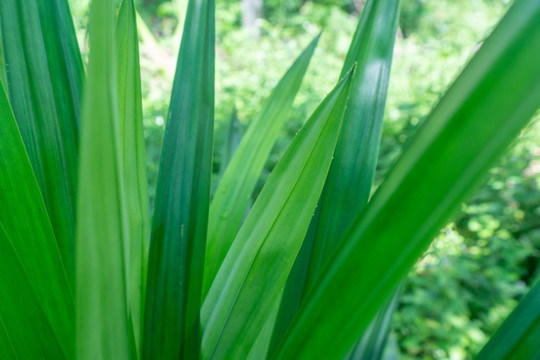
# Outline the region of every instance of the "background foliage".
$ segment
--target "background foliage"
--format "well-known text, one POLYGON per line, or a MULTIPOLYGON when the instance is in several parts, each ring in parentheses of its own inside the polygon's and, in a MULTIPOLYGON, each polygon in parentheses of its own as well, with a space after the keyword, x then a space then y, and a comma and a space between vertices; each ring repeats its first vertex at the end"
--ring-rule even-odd
MULTIPOLYGON (((527 290, 537 275, 540 245, 540 121, 533 121, 499 165, 491 171, 490 178, 469 203, 463 204, 461 213, 444 229, 410 275, 399 301, 398 310, 394 318, 392 339, 396 340, 402 359, 466 359, 478 351, 527 290)), ((214 172, 217 178, 222 160, 220 148, 227 137, 231 115, 234 111, 238 120, 236 131, 241 134, 294 58, 323 29, 323 35, 295 103, 295 109, 285 126, 268 162, 256 193, 303 122, 337 80, 363 1, 333 0, 264 0, 264 18, 259 21, 261 37, 255 40, 241 25, 242 8, 239 0, 218 0, 216 6, 216 110, 214 172)), ((508 0, 403 0, 390 82, 376 183, 380 182, 386 171, 400 153, 404 144, 510 5, 508 0)), ((166 115, 180 33, 177 24, 182 23, 184 0, 140 0, 139 10, 147 28, 141 30, 141 49, 145 135, 147 145, 150 194, 154 194, 166 115)), ((87 40, 83 30, 87 17, 86 0, 71 0, 81 46, 85 53, 87 40)))

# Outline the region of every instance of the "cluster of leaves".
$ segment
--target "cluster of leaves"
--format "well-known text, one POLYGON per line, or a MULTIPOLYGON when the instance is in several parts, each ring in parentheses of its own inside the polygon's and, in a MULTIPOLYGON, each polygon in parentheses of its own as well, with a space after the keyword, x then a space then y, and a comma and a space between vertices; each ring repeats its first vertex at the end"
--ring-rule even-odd
MULTIPOLYGON (((396 298, 391 295, 436 234, 538 108, 538 69, 532 59, 540 46, 540 34, 533 24, 540 11, 539 3, 522 0, 516 6, 421 127, 368 205, 377 156, 399 1, 367 2, 339 77, 339 81, 299 131, 271 173, 245 221, 243 216, 256 182, 300 86, 318 39, 312 41, 277 85, 251 123, 233 157, 234 120, 229 127, 219 162, 221 177, 210 206, 214 117, 214 1, 190 1, 178 66, 174 80, 161 157, 151 230, 148 221, 136 13, 133 0, 123 0, 114 26, 115 5, 105 0, 92 0, 90 20, 90 52, 79 134, 79 109, 84 72, 66 1, 32 4, 22 12, 21 3, 11 0, 0 3, 2 45, 8 93, 0 86, 0 124, 2 131, 0 193, 6 200, 6 211, 0 212, 0 242, 2 258, 0 350, 10 358, 28 358, 38 354, 58 358, 199 358, 359 358, 379 347, 396 298), (515 89, 511 96, 500 96, 507 87, 515 89), (529 46, 522 46, 528 35, 533 36, 529 46), (494 124, 485 128, 486 118, 494 124)), ((539 310, 535 306, 539 285, 532 290, 480 356, 531 355, 539 310), (501 343, 498 339, 512 333, 512 340, 501 343)), ((467 220, 469 232, 479 228, 467 220)), ((498 236, 496 225, 485 227, 498 236)))
MULTIPOLYGON (((448 357, 450 352, 457 358, 476 352, 515 305, 533 278, 539 246, 533 231, 529 233, 533 240, 521 237, 521 232, 515 228, 522 218, 527 219, 520 227, 535 229, 538 210, 530 194, 538 194, 537 177, 524 176, 523 172, 535 158, 533 146, 538 130, 531 128, 521 137, 511 155, 491 173, 491 179, 471 202, 462 209, 464 215, 437 238, 428 258, 433 259, 429 268, 419 267, 409 276, 394 324, 402 353, 414 356, 448 357), (510 229, 510 234, 488 232, 497 223, 497 229, 510 229), (486 276, 476 281, 476 275, 485 270, 486 276), (439 332, 432 331, 434 327, 441 328, 439 332)), ((323 26, 325 31, 316 51, 317 61, 311 64, 295 103, 295 109, 284 126, 255 191, 256 195, 293 136, 324 93, 339 70, 355 25, 355 18, 338 6, 309 1, 286 10, 282 1, 277 7, 266 1, 268 18, 262 22, 262 37, 255 43, 241 28, 241 2, 217 1, 218 56, 216 79, 217 92, 214 173, 224 167, 221 150, 227 142, 231 113, 237 109, 236 135, 240 136, 255 116, 260 105, 285 70, 292 53, 298 53, 323 26)), ((398 36, 395 47, 398 60, 393 63, 376 183, 380 183, 389 168, 399 155, 403 146, 478 46, 507 8, 507 1, 449 1, 429 2, 404 0, 401 7, 400 26, 402 36, 398 36)), ((156 174, 166 105, 167 81, 160 81, 159 74, 146 77, 153 82, 145 84, 148 97, 145 102, 149 174, 156 174)), ((151 63, 146 68, 143 60, 143 71, 156 73, 151 63)), ((160 44, 166 49, 169 40, 159 37, 160 44)))

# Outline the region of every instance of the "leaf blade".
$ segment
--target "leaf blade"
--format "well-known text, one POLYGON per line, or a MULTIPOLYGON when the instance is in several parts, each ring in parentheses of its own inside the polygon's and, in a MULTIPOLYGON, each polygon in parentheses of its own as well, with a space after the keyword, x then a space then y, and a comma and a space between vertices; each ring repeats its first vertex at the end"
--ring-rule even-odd
POLYGON ((143 130, 143 117, 139 52, 135 4, 133 0, 122 0, 116 23, 116 42, 118 78, 118 110, 119 130, 122 164, 126 197, 126 207, 130 238, 129 265, 127 271, 129 279, 128 291, 129 311, 134 331, 135 340, 139 355, 141 350, 142 320, 144 305, 150 230, 148 211, 149 211, 146 166, 146 154, 143 130))
POLYGON ((214 110, 215 4, 213 0, 190 0, 178 60, 161 158, 151 236, 144 330, 143 358, 177 359, 183 357, 197 359, 199 355, 200 341, 199 326, 202 278, 209 205, 214 110))
POLYGON ((535 24, 540 14, 540 2, 516 1, 506 16, 434 110, 420 129, 375 195, 362 216, 356 219, 341 247, 309 296, 309 300, 302 306, 286 341, 282 342, 277 358, 286 358, 294 353, 300 359, 315 355, 336 358, 344 354, 359 333, 365 329, 369 320, 428 245, 437 231, 457 208, 459 204, 481 180, 493 162, 526 124, 540 104, 540 73, 535 56, 540 50, 540 30, 535 24), (325 331, 332 332, 337 340, 332 355, 321 345, 326 337, 325 331), (342 285, 354 283, 358 285, 349 289, 348 299, 360 299, 354 303, 336 295, 343 294, 342 285), (323 312, 330 304, 343 310, 330 319, 323 312), (329 293, 337 297, 331 300, 329 293), (504 89, 513 89, 510 94, 504 89), (490 126, 484 126, 489 119, 490 126))
POLYGON ((71 281, 74 276, 75 203, 77 179, 78 134, 79 130, 78 124, 83 74, 82 62, 67 0, 49 0, 34 2, 24 2, 13 0, 5 0, 0 5, 0 32, 5 66, 10 69, 6 73, 7 86, 11 103, 50 217, 60 250, 71 281))
POLYGON ((210 207, 209 224, 204 275, 203 298, 208 291, 216 274, 232 243, 240 226, 251 196, 264 165, 277 138, 280 130, 292 108, 293 101, 300 88, 302 81, 319 40, 319 34, 299 56, 283 77, 267 99, 238 146, 217 188, 210 207))
POLYGON ((73 323, 74 303, 69 282, 39 188, 3 86, 0 81, 0 132, 2 136, 0 143, 0 197, 3 201, 0 210, 0 265, 2 273, 0 280, 0 324, 3 330, 0 334, 3 338, 0 342, 7 346, 5 355, 20 358, 43 356, 62 359, 72 357, 74 353, 73 323))
POLYGON ((397 27, 400 1, 396 0, 366 1, 342 69, 341 77, 356 61, 358 65, 351 86, 351 93, 344 116, 342 128, 330 170, 317 209, 284 291, 281 307, 274 330, 271 348, 273 350, 284 334, 298 309, 303 298, 343 237, 343 230, 349 227, 354 219, 363 210, 369 199, 377 161, 380 138, 395 36, 397 27))
POLYGON ((271 175, 243 225, 223 263, 203 305, 201 315, 203 327, 202 353, 204 359, 246 358, 258 335, 275 305, 306 232, 326 177, 339 132, 344 108, 348 95, 350 80, 350 73, 323 101, 293 140, 271 175))
POLYGON ((129 320, 127 287, 129 283, 127 276, 129 253, 129 230, 126 210, 117 107, 117 83, 114 23, 115 8, 113 2, 106 0, 93 0, 90 6, 90 48, 88 73, 83 106, 79 174, 77 224, 77 281, 76 285, 77 313, 76 345, 78 359, 129 359, 134 350, 132 327, 129 320))

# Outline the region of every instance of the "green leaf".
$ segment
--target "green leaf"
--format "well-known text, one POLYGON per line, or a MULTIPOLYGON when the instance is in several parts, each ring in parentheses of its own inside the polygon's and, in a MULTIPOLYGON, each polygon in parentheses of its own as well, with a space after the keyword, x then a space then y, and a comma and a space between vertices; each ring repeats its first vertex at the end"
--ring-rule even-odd
POLYGON ((540 338, 540 282, 537 282, 520 302, 516 308, 505 321, 491 338, 475 359, 479 360, 501 360, 540 359, 540 348, 537 343, 540 338))
POLYGON ((2 202, 0 210, 0 299, 0 352, 2 358, 29 359, 37 358, 60 359, 71 359, 74 355, 74 302, 67 276, 42 197, 4 88, 0 82, 0 198, 2 202))
POLYGON ((251 196, 261 172, 281 129, 291 110, 295 96, 298 92, 312 56, 318 42, 318 35, 296 60, 276 86, 245 134, 229 164, 218 186, 211 203, 205 263, 203 289, 203 299, 208 290, 240 227, 251 196))
POLYGON ((214 281, 202 308, 201 315, 203 327, 202 352, 204 359, 241 359, 246 357, 269 316, 274 308, 306 233, 329 168, 337 139, 345 106, 349 92, 351 75, 349 73, 325 99, 296 136, 275 168, 236 237, 214 281))
POLYGON ((129 286, 128 290, 129 312, 133 325, 136 344, 140 352, 141 345, 143 306, 145 293, 150 230, 148 212, 149 208, 148 199, 146 167, 146 153, 144 140, 139 52, 135 7, 133 0, 122 0, 116 24, 116 38, 118 70, 118 117, 121 154, 126 200, 126 206, 130 238, 129 269, 128 267, 129 286))
POLYGON ((352 80, 351 93, 343 120, 343 130, 340 134, 333 161, 319 204, 320 213, 313 225, 316 229, 313 233, 315 237, 306 287, 309 288, 337 247, 344 236, 343 229, 347 229, 366 206, 370 195, 377 162, 385 104, 399 13, 399 0, 380 0, 366 2, 365 6, 342 70, 342 77, 356 61, 357 70, 352 80))
POLYGON ((316 358, 341 359, 368 325, 371 319, 428 246, 438 231, 459 208, 460 204, 482 181, 488 170, 527 123, 540 104, 540 67, 537 62, 540 51, 540 1, 518 0, 453 85, 405 148, 404 152, 361 216, 357 217, 331 262, 322 273, 301 307, 276 355, 276 359, 311 359, 316 358), (331 335, 333 342, 330 348, 327 341, 331 335))
POLYGON ((205 239, 207 234, 213 135, 214 107, 215 4, 213 0, 191 0, 189 3, 173 88, 159 171, 151 240, 144 328, 143 359, 198 359, 200 342, 200 314, 202 276, 204 264, 205 239))
POLYGON ((122 161, 122 148, 117 111, 117 83, 114 23, 115 8, 113 2, 106 0, 93 0, 90 9, 90 47, 88 75, 83 106, 81 139, 77 221, 77 292, 77 359, 129 359, 134 352, 132 326, 128 318, 128 305, 130 242, 129 224, 127 216, 122 161))
POLYGON ((365 207, 370 196, 378 155, 384 110, 391 66, 394 41, 397 27, 400 0, 387 0, 375 1, 371 0, 366 2, 343 67, 341 77, 356 61, 358 66, 351 83, 351 95, 349 99, 334 157, 316 213, 311 222, 310 227, 285 288, 281 307, 273 334, 272 349, 279 343, 297 311, 304 296, 344 236, 343 230, 348 228, 365 207))
POLYGON ((379 311, 362 336, 361 340, 357 342, 344 359, 347 360, 378 360, 383 359, 384 352, 387 346, 387 342, 391 329, 392 319, 398 303, 398 298, 401 293, 402 285, 400 288, 384 305, 379 311))
POLYGON ((270 348, 270 342, 272 339, 272 335, 280 306, 282 296, 279 296, 274 306, 263 327, 259 333, 256 340, 251 348, 247 357, 248 360, 255 360, 266 359, 268 352, 270 348))
POLYGON ((0 32, 5 65, 9 70, 6 75, 10 101, 49 214, 61 254, 71 281, 74 275, 75 198, 76 194, 78 150, 78 124, 83 72, 82 62, 67 0, 48 0, 36 1, 2 0, 0 4, 0 32))

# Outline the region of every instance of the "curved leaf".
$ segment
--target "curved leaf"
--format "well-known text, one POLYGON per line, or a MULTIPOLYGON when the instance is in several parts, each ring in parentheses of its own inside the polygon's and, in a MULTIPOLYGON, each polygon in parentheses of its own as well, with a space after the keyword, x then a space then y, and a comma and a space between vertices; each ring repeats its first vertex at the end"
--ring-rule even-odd
POLYGON ((400 0, 369 0, 365 5, 346 58, 341 76, 357 61, 358 66, 351 83, 351 95, 348 101, 339 138, 334 157, 316 213, 311 222, 310 227, 285 288, 282 302, 272 339, 272 350, 279 343, 298 309, 304 296, 344 236, 343 229, 347 229, 364 208, 368 201, 375 172, 381 134, 383 117, 399 11, 400 0))

